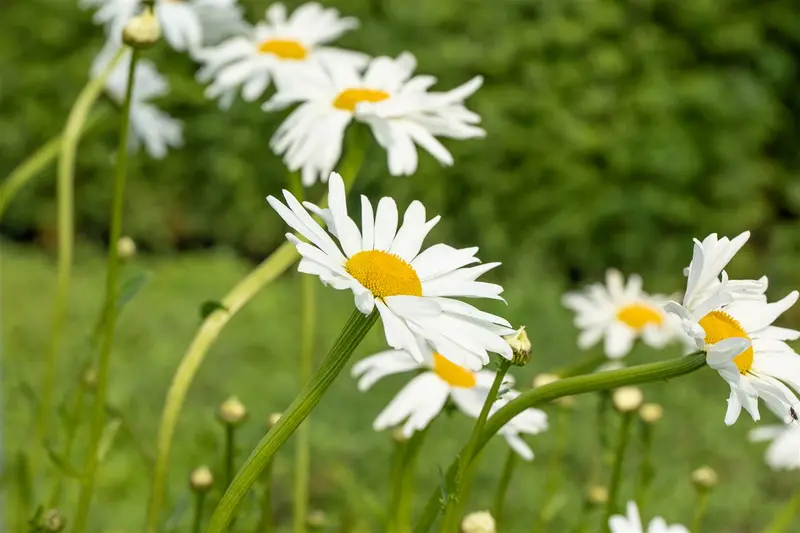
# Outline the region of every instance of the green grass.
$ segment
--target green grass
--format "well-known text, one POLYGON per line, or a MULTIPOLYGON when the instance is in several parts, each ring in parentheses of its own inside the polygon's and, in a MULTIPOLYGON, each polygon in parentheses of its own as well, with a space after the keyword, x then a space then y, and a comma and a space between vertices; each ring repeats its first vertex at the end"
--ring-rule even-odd
MULTIPOLYGON (((150 270, 154 277, 120 317, 112 367, 111 405, 121 410, 135 437, 120 434, 101 468, 90 521, 93 532, 132 533, 142 529, 151 473, 146 459, 153 454, 163 398, 174 370, 199 324, 199 308, 203 301, 219 299, 252 266, 222 250, 211 252, 137 258, 127 271, 150 270)), ((704 533, 759 533, 797 486, 796 473, 771 473, 762 461, 763 449, 746 442, 746 432, 754 425, 745 414, 733 429, 723 425, 727 387, 711 370, 704 369, 683 379, 646 386, 646 399, 663 403, 667 413, 656 429, 654 456, 656 475, 646 515, 661 514, 670 522, 689 523, 695 497, 688 476, 694 467, 709 463, 720 473, 721 486, 713 493, 704 533)), ((190 469, 204 462, 221 474, 222 431, 215 419, 215 408, 231 393, 240 397, 249 409, 250 419, 241 431, 240 462, 264 432, 267 416, 286 407, 299 387, 295 372, 298 349, 298 275, 293 271, 265 290, 230 322, 209 354, 192 387, 178 427, 172 455, 169 505, 178 531, 187 531, 189 523, 187 480, 190 469)), ((353 379, 343 374, 312 416, 312 508, 325 510, 333 523, 328 531, 380 532, 371 508, 386 502, 391 442, 387 435, 373 432, 370 423, 406 379, 402 376, 384 380, 365 396, 357 392, 353 379), (352 525, 346 530, 337 524, 343 515, 352 515, 352 525)), ((18 452, 31 449, 32 407, 23 389, 38 386, 47 344, 54 279, 54 259, 37 249, 4 243, 0 249, 4 448, 8 468, 15 467, 18 452)), ((558 304, 563 286, 525 260, 506 269, 512 279, 503 279, 509 306, 491 305, 516 324, 526 324, 535 348, 531 366, 515 373, 521 388, 526 387, 534 373, 579 360, 570 314, 558 304)), ((91 356, 88 340, 102 298, 104 259, 98 251, 80 246, 72 285, 66 342, 61 360, 58 399, 73 393, 81 363, 91 356)), ((569 533, 579 508, 578 489, 587 482, 595 451, 594 397, 581 397, 571 425, 570 443, 562 470, 569 500, 549 529, 553 533, 569 533)), ((518 468, 511 483, 504 532, 529 532, 542 501, 543 477, 554 436, 547 434, 530 440, 538 458, 518 468)), ((420 457, 418 501, 426 497, 439 478, 438 467, 446 467, 467 437, 471 424, 456 415, 436 421, 420 457)), ((316 358, 322 357, 352 308, 351 295, 320 287, 316 358)), ((508 447, 498 438, 485 451, 468 510, 489 508, 508 447)), ((275 508, 281 531, 289 531, 292 446, 288 445, 278 455, 274 479, 275 508)), ((356 351, 356 359, 385 348, 379 325, 356 351)), ((654 352, 640 346, 631 357, 631 362, 677 356, 677 351, 654 352)), ((625 476, 629 482, 635 474, 638 446, 634 440, 625 476)), ((237 520, 237 531, 251 531, 256 516, 251 512, 237 520)), ((43 476, 36 481, 38 502, 49 494, 50 482, 43 476)), ((70 485, 64 512, 68 519, 74 510, 75 485, 70 485)), ((632 492, 628 483, 621 492, 626 499, 632 492)), ((255 497, 247 502, 247 510, 255 510, 255 497)))

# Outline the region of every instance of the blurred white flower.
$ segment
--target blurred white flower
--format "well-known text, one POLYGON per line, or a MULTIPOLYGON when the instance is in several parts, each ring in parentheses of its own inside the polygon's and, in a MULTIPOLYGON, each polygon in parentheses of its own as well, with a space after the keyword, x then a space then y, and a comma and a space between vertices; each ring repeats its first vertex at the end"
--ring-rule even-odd
POLYGON ((233 37, 214 47, 202 49, 195 56, 204 65, 196 76, 201 83, 210 83, 205 92, 206 97, 213 99, 219 98, 222 107, 229 107, 240 89, 245 101, 253 101, 261 97, 273 79, 300 65, 310 62, 329 64, 337 68, 360 69, 370 60, 367 54, 320 45, 333 41, 346 32, 358 27, 358 20, 352 17, 341 17, 336 9, 322 7, 314 2, 301 5, 287 18, 286 7, 281 3, 276 3, 267 8, 265 20, 248 29, 246 35, 233 37))
POLYGON ((513 351, 502 336, 514 333, 507 321, 500 317, 483 312, 469 304, 449 297, 501 298, 502 286, 475 280, 501 263, 490 263, 468 267, 480 261, 475 256, 478 248, 456 249, 444 244, 433 245, 420 253, 424 239, 439 220, 438 216, 426 221, 426 212, 422 203, 415 201, 410 204, 398 229, 398 212, 394 199, 381 198, 374 216, 372 205, 366 197, 361 196, 362 218, 361 228, 348 216, 344 183, 338 174, 332 172, 329 182, 329 209, 322 210, 306 201, 303 205, 288 191, 283 191, 286 205, 270 195, 267 200, 289 226, 310 242, 303 242, 290 232, 287 236, 302 256, 297 271, 318 276, 323 283, 336 289, 354 291, 356 308, 368 315, 377 305, 383 324, 387 342, 391 347, 408 351, 419 363, 425 360, 417 338, 427 339, 436 351, 458 365, 477 370, 489 362, 488 350, 511 360, 513 351), (330 235, 311 216, 306 209, 320 216, 326 223, 330 235), (337 236, 339 246, 329 235, 337 236))
POLYGON ((609 520, 609 526, 612 533, 689 533, 689 531, 685 526, 677 524, 671 525, 667 525, 666 521, 660 517, 653 518, 645 531, 637 506, 632 500, 627 505, 627 516, 617 515, 612 516, 609 520))
POLYGON ((629 353, 636 339, 640 338, 648 345, 655 348, 661 348, 681 334, 680 320, 669 315, 663 308, 668 299, 660 295, 649 295, 642 290, 642 278, 636 274, 629 276, 626 284, 621 272, 610 268, 606 273, 606 284, 596 283, 581 291, 566 293, 563 298, 563 304, 576 313, 574 321, 576 327, 582 330, 578 338, 578 346, 582 349, 588 349, 604 338, 604 351, 607 357, 614 359, 622 358, 629 353))
MULTIPOLYGON (((183 125, 181 121, 172 118, 149 101, 169 94, 169 84, 157 70, 153 63, 141 58, 136 65, 130 111, 130 128, 133 135, 129 135, 129 148, 135 151, 142 143, 152 158, 161 159, 166 155, 168 148, 177 148, 183 146, 183 125)), ((109 75, 106 81, 106 92, 115 103, 122 105, 125 97, 131 58, 130 50, 127 50, 109 75)), ((104 71, 116 52, 116 46, 107 46, 96 58, 92 66, 91 74, 95 78, 104 71)))
MULTIPOLYGON (((426 343, 421 342, 420 346, 424 359, 422 363, 417 362, 404 350, 389 350, 368 357, 355 364, 352 371, 353 376, 359 378, 358 387, 362 392, 367 390, 379 380, 389 375, 416 370, 424 370, 412 379, 377 417, 372 426, 379 431, 402 424, 402 434, 408 438, 416 431, 424 429, 443 409, 448 399, 452 399, 458 410, 472 418, 477 418, 486 400, 496 373, 486 370, 472 371, 455 364, 428 347, 426 343)), ((526 460, 534 459, 533 453, 520 434, 538 434, 548 429, 547 414, 540 410, 531 408, 519 414, 501 429, 500 433, 520 456, 526 460)), ((510 390, 492 406, 491 414, 517 396, 518 392, 510 390)), ((513 378, 507 374, 503 387, 513 387, 513 378)))
POLYGON ((796 422, 784 425, 767 425, 756 428, 749 433, 749 439, 753 442, 761 442, 766 441, 770 442, 765 454, 765 462, 774 470, 789 470, 800 469, 800 427, 796 422))
POLYGON ((482 77, 478 76, 448 92, 428 92, 437 81, 435 77, 424 75, 413 76, 417 60, 409 53, 403 53, 395 59, 382 57, 372 59, 363 74, 351 64, 342 62, 318 68, 298 68, 277 81, 278 91, 264 106, 265 111, 281 109, 294 104, 300 104, 277 130, 270 143, 273 150, 282 156, 290 171, 302 170, 302 181, 307 187, 319 179, 324 181, 340 159, 345 130, 353 119, 368 124, 378 144, 387 151, 389 172, 393 175, 411 175, 416 171, 418 163, 417 145, 423 148, 443 165, 453 165, 453 157, 436 137, 463 139, 485 136, 485 131, 479 127, 480 117, 462 104, 482 85, 482 77))
POLYGON ((692 260, 688 270, 687 288, 682 305, 675 302, 668 303, 666 308, 681 318, 684 331, 695 341, 697 348, 707 353, 706 361, 729 385, 731 390, 725 422, 729 426, 737 420, 743 406, 755 421, 759 420, 758 397, 762 398, 773 411, 786 414, 792 406, 798 405, 797 397, 783 382, 800 391, 800 358, 784 341, 800 339, 799 331, 772 326, 773 322, 797 301, 798 291, 793 291, 778 302, 768 303, 764 293, 768 284, 766 276, 758 280, 729 281, 723 269, 748 238, 750 233, 746 232, 730 241, 712 234, 702 242, 696 240, 692 260))

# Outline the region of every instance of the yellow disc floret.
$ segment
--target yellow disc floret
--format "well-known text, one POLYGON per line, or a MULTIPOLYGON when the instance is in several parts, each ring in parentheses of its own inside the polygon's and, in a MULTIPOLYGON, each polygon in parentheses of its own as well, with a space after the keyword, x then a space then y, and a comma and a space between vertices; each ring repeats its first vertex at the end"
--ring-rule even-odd
MULTIPOLYGON (((737 320, 725 312, 717 310, 709 313, 698 322, 706 333, 705 344, 713 344, 725 339, 732 338, 745 338, 751 340, 747 333, 737 320)), ((752 346, 733 359, 741 374, 746 374, 751 368, 753 364, 754 354, 752 346)))
POLYGON ((258 49, 261 54, 270 54, 284 60, 302 60, 306 59, 308 52, 307 48, 299 42, 293 40, 275 39, 269 39, 264 41, 260 44, 258 49))
POLYGON ((422 296, 422 288, 421 281, 412 266, 395 254, 379 250, 360 251, 354 255, 345 263, 344 267, 348 273, 372 293, 374 297, 382 299, 387 297, 403 295, 410 296, 422 296))
POLYGON ((660 312, 650 305, 639 303, 634 303, 621 308, 617 313, 617 319, 633 329, 638 331, 651 324, 660 326, 663 322, 663 316, 660 312))
POLYGON ((387 92, 380 90, 361 88, 351 88, 345 90, 338 94, 333 103, 335 108, 351 112, 355 112, 357 104, 361 102, 368 102, 375 103, 386 99, 390 96, 387 92))
POLYGON ((473 388, 476 384, 476 379, 474 373, 450 361, 438 353, 434 353, 434 371, 438 376, 452 387, 461 388, 473 388))

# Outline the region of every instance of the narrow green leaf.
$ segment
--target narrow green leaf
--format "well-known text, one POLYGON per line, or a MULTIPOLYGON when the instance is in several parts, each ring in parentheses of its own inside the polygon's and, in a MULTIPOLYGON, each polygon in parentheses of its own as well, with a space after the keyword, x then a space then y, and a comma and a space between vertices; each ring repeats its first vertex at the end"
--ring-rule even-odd
POLYGON ((122 423, 120 419, 114 419, 110 420, 104 429, 97 450, 97 456, 98 462, 102 462, 111 448, 118 433, 118 431, 122 423))
POLYGON ((46 444, 45 447, 48 457, 53 464, 61 473, 67 477, 75 479, 81 479, 83 476, 81 472, 76 468, 65 458, 60 455, 50 444, 46 444))
POLYGON ((118 291, 117 306, 118 312, 122 310, 141 290, 150 280, 152 277, 152 272, 146 271, 134 275, 122 281, 121 285, 118 291))

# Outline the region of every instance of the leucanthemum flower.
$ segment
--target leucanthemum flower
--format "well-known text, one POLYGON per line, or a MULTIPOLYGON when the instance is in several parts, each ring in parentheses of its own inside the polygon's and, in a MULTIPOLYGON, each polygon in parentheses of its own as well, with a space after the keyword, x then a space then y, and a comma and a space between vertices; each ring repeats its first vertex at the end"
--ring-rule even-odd
POLYGON ((416 200, 409 205, 398 230, 398 213, 395 201, 387 197, 381 199, 375 213, 367 197, 361 197, 362 215, 361 228, 348 216, 344 184, 340 176, 332 172, 329 182, 329 209, 323 210, 307 202, 302 205, 292 194, 284 190, 285 205, 271 195, 267 200, 289 226, 311 242, 303 242, 290 233, 286 235, 302 256, 297 271, 318 276, 323 283, 336 289, 353 291, 357 308, 366 315, 377 307, 383 323, 387 342, 391 347, 407 351, 419 362, 425 361, 416 339, 426 339, 437 352, 459 365, 476 371, 489 362, 488 352, 495 352, 508 359, 512 358, 511 348, 502 336, 514 333, 506 319, 481 311, 453 297, 501 298, 502 286, 476 281, 479 276, 501 263, 478 264, 477 248, 456 249, 444 244, 433 245, 421 252, 423 241, 440 217, 427 220, 424 206, 416 200), (329 229, 330 235, 313 219, 306 209, 322 217, 329 229), (339 245, 331 238, 330 233, 338 239, 339 245))
POLYGON ((667 298, 659 295, 648 295, 642 289, 642 278, 637 275, 630 275, 626 284, 621 272, 610 268, 606 273, 606 284, 595 283, 580 292, 570 292, 564 295, 563 304, 576 313, 574 325, 582 330, 578 338, 578 346, 582 349, 588 349, 604 338, 604 351, 607 357, 614 359, 622 358, 629 353, 636 339, 640 338, 648 345, 660 349, 675 338, 680 329, 680 322, 669 315, 662 307, 668 302, 667 298))
POLYGON ((753 430, 749 434, 750 442, 770 442, 765 453, 765 461, 772 470, 789 470, 800 469, 800 426, 796 423, 786 423, 761 426, 753 430))
POLYGON ((638 508, 635 502, 629 501, 627 505, 627 516, 617 515, 612 516, 609 520, 609 526, 612 533, 689 533, 689 530, 684 526, 679 524, 667 525, 666 521, 660 517, 656 517, 648 524, 646 531, 641 520, 638 508))
MULTIPOLYGON (((162 159, 166 154, 169 147, 176 148, 183 146, 183 126, 182 122, 170 116, 149 101, 169 94, 169 83, 158 71, 153 63, 145 59, 141 59, 137 62, 134 78, 134 85, 130 110, 130 128, 133 135, 129 135, 129 148, 135 150, 142 144, 153 159, 162 159)), ((115 103, 122 106, 125 96, 131 57, 130 49, 128 50, 109 75, 105 83, 106 92, 115 103)), ((94 61, 91 73, 93 77, 99 76, 106 68, 116 52, 118 45, 107 45, 94 61)))
POLYGON ((437 80, 433 76, 421 75, 413 76, 417 61, 411 53, 402 53, 396 59, 381 57, 372 59, 363 74, 351 65, 341 64, 319 68, 295 69, 291 75, 277 81, 278 92, 263 106, 265 110, 281 109, 294 104, 300 104, 277 130, 271 141, 271 148, 283 158, 290 171, 302 170, 303 185, 311 185, 318 179, 325 180, 340 159, 345 131, 353 119, 368 124, 378 144, 387 151, 389 172, 393 175, 412 175, 418 166, 417 146, 422 147, 443 165, 453 165, 452 155, 436 137, 465 139, 485 136, 485 131, 479 127, 480 117, 465 107, 462 103, 482 85, 482 77, 478 76, 448 92, 428 92, 437 80))
POLYGON ((777 318, 797 301, 798 291, 793 291, 778 302, 768 303, 764 293, 767 287, 766 276, 758 280, 729 281, 723 269, 748 238, 750 233, 744 233, 731 241, 712 235, 702 242, 695 241, 693 257, 687 272, 687 288, 682 305, 675 302, 667 303, 667 309, 681 318, 683 329, 694 341, 698 349, 707 352, 707 364, 716 370, 731 388, 725 422, 729 426, 736 421, 743 407, 755 421, 759 420, 758 398, 763 398, 774 412, 788 413, 791 406, 798 405, 797 397, 783 382, 800 391, 800 358, 784 341, 800 339, 800 332, 771 325, 777 318))
MULTIPOLYGON (((403 350, 384 351, 364 359, 355 364, 352 371, 353 376, 359 378, 358 387, 363 393, 385 376, 422 369, 395 397, 374 421, 373 428, 378 431, 402 425, 402 434, 408 438, 416 431, 424 429, 441 412, 448 400, 452 400, 459 411, 472 418, 478 418, 496 375, 492 371, 482 370, 474 372, 453 363, 421 343, 424 360, 421 364, 403 350)), ((526 460, 533 459, 534 454, 520 434, 537 434, 548 429, 547 415, 541 410, 530 408, 519 414, 499 431, 516 453, 526 460)), ((491 414, 517 396, 518 392, 509 389, 501 399, 493 404, 491 414)), ((504 389, 513 386, 513 378, 507 375, 503 384, 504 389)))
POLYGON ((214 47, 203 49, 195 55, 196 59, 205 65, 196 76, 201 83, 212 83, 206 88, 205 95, 211 99, 219 98, 222 108, 230 106, 240 88, 244 100, 253 101, 261 97, 274 77, 285 75, 299 66, 312 62, 329 65, 333 68, 358 69, 363 68, 370 58, 366 54, 322 45, 338 38, 346 32, 358 27, 358 20, 352 17, 341 17, 336 9, 322 7, 314 2, 301 5, 288 18, 285 5, 276 2, 267 9, 265 20, 248 30, 246 35, 233 37, 214 47))

